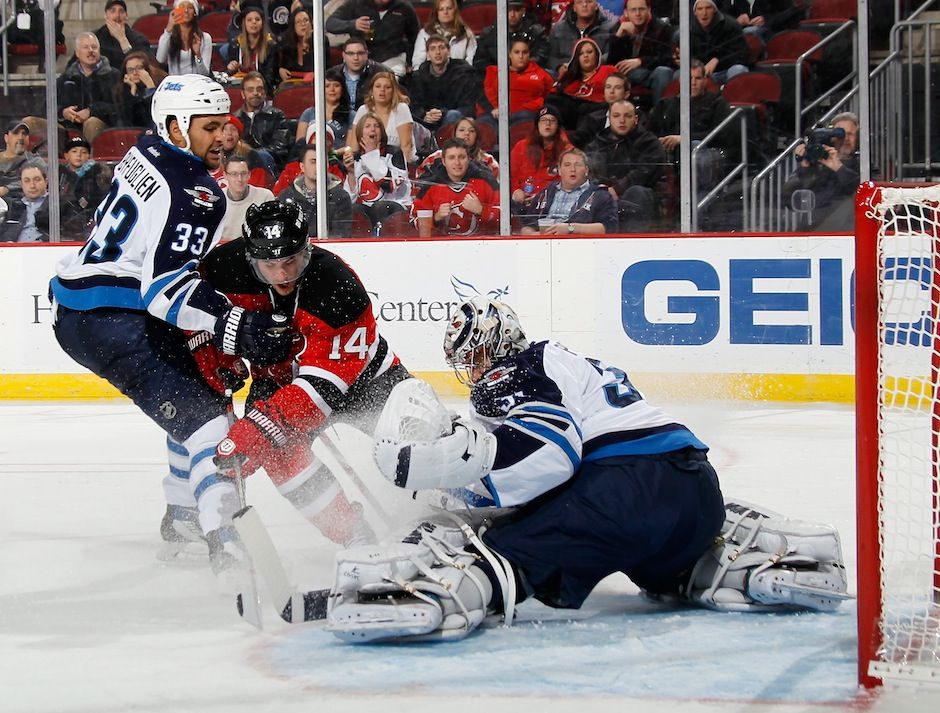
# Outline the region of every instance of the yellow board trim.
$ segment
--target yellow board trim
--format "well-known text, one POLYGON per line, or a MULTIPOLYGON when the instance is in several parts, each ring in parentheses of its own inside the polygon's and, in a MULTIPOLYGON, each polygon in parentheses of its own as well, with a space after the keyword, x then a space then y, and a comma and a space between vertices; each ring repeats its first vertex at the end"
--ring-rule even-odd
MULTIPOLYGON (((643 393, 652 397, 679 400, 726 400, 832 402, 853 403, 855 398, 855 380, 853 375, 751 374, 717 374, 637 373, 630 377, 643 393)), ((105 381, 91 374, 1 374, 0 379, 0 400, 104 400, 121 398, 121 394, 105 381)), ((465 398, 469 390, 459 382, 452 372, 415 372, 416 376, 429 382, 441 396, 449 397, 460 396, 465 398)))

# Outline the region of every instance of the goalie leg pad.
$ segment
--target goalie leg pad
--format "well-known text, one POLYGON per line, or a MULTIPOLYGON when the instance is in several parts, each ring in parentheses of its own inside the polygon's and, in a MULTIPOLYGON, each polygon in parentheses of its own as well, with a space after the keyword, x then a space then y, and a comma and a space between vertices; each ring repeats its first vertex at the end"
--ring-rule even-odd
POLYGON ((469 540, 459 526, 425 520, 392 545, 349 549, 337 554, 337 572, 328 608, 327 628, 342 640, 350 642, 457 639, 468 635, 485 619, 488 605, 493 594, 490 582, 479 565, 481 556, 464 548, 469 540))
POLYGON ((744 503, 727 501, 725 522, 715 544, 698 560, 691 573, 684 595, 691 601, 710 608, 736 611, 801 610, 833 611, 847 597, 847 582, 838 533, 831 526, 787 519, 776 513, 744 503))

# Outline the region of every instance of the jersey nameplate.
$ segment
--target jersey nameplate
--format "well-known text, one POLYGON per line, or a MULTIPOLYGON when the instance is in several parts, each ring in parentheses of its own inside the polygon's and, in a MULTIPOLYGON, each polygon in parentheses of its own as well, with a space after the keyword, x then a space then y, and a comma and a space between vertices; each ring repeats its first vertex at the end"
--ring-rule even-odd
POLYGON ((118 165, 115 171, 124 178, 128 187, 132 190, 146 202, 159 191, 160 184, 154 176, 149 173, 147 165, 139 160, 134 151, 127 153, 118 165))

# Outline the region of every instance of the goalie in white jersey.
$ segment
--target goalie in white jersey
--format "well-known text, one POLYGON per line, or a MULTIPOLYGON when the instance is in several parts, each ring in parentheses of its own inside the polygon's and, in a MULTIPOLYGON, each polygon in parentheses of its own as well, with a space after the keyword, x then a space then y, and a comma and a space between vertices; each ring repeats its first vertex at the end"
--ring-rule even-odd
POLYGON ((488 528, 478 529, 454 515, 441 516, 411 528, 390 547, 352 549, 340 554, 328 615, 331 631, 349 641, 455 638, 466 635, 489 614, 499 613, 511 624, 515 604, 530 595, 552 607, 577 608, 602 578, 621 571, 650 595, 673 595, 716 609, 759 610, 783 607, 827 610, 836 607, 847 589, 838 537, 831 527, 793 521, 749 506, 723 501, 716 473, 707 459, 707 447, 687 428, 644 400, 621 369, 577 354, 554 341, 529 343, 513 310, 502 303, 479 296, 461 305, 445 336, 444 353, 462 381, 472 386, 470 420, 449 415, 426 384, 416 380, 396 386, 376 429, 375 461, 384 475, 402 488, 446 488, 476 507, 512 508, 488 519, 488 528))
MULTIPOLYGON (((84 247, 60 261, 50 287, 53 299, 55 336, 63 349, 76 361, 117 387, 168 434, 168 446, 182 468, 172 468, 164 484, 169 505, 163 528, 164 539, 205 533, 214 562, 225 561, 224 550, 234 536, 228 520, 236 502, 233 482, 217 476, 212 458, 217 443, 227 434, 226 399, 203 381, 187 344, 187 333, 207 333, 225 354, 246 356, 254 363, 274 363, 286 357, 292 341, 283 317, 238 308, 198 276, 198 263, 220 239, 226 208, 225 196, 207 171, 219 167, 222 130, 231 102, 222 85, 198 74, 166 77, 153 95, 152 114, 158 135, 144 135, 115 168, 110 191, 97 210, 95 227, 84 247), (199 514, 189 507, 195 497, 199 514)), ((105 448, 109 438, 119 438, 119 434, 101 434, 105 448)))

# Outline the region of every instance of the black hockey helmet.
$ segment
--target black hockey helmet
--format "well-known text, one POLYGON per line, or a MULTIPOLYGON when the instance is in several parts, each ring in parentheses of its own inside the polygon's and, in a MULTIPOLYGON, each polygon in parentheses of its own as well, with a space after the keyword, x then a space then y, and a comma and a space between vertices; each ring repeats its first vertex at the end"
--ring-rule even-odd
POLYGON ((308 225, 303 211, 297 203, 272 200, 248 207, 242 231, 247 253, 250 258, 267 260, 288 257, 309 246, 308 225))
POLYGON ((308 234, 308 224, 302 208, 296 202, 281 202, 274 199, 248 208, 242 230, 247 257, 257 277, 264 282, 271 282, 271 278, 258 268, 259 261, 281 261, 295 256, 299 257, 296 274, 289 279, 298 279, 307 266, 310 259, 311 246, 308 234))

